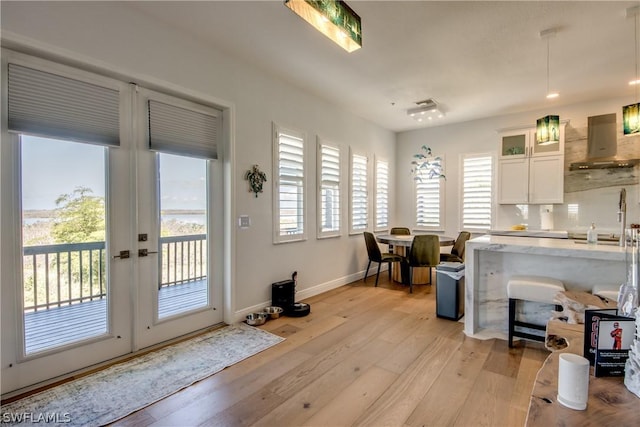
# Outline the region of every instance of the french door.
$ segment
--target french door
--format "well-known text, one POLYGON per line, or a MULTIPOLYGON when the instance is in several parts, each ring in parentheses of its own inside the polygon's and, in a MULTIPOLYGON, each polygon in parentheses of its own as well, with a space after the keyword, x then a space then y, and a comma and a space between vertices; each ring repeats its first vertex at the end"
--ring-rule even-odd
MULTIPOLYGON (((116 93, 117 144, 105 144, 97 138, 66 138, 44 126, 36 137, 11 122, 3 125, 0 158, 2 209, 1 287, 2 299, 2 392, 6 393, 84 368, 217 323, 222 322, 222 240, 210 238, 222 234, 222 171, 218 161, 186 150, 177 153, 169 146, 151 147, 148 128, 151 99, 193 111, 200 106, 171 97, 34 58, 10 54, 3 59, 3 78, 7 73, 7 62, 13 62, 31 78, 54 78, 63 87, 77 79, 91 90, 105 88, 116 93)), ((8 96, 3 86, 3 100, 8 96)))
MULTIPOLYGON (((150 90, 136 87, 137 154, 136 158, 137 184, 136 192, 138 275, 139 280, 137 313, 139 320, 136 331, 136 348, 142 348, 222 321, 222 239, 213 236, 223 236, 222 215, 222 169, 219 161, 208 159, 197 149, 166 141, 176 139, 164 137, 156 144, 151 140, 155 133, 176 132, 176 128, 184 126, 185 133, 191 132, 198 124, 186 125, 195 113, 195 120, 218 122, 217 112, 207 107, 150 90), (179 122, 169 126, 165 121, 175 120, 179 122)), ((197 139, 199 135, 185 136, 187 140, 197 139)))

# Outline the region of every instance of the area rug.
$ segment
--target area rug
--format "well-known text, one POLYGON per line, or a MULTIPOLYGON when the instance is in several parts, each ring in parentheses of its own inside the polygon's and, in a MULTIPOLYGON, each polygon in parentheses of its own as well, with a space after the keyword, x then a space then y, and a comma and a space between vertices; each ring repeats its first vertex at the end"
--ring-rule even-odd
POLYGON ((171 346, 141 356, 6 405, 1 408, 0 421, 1 425, 53 425, 57 424, 69 426, 101 426, 117 420, 149 405, 221 370, 260 352, 284 340, 280 337, 259 329, 243 324, 225 327, 171 346))

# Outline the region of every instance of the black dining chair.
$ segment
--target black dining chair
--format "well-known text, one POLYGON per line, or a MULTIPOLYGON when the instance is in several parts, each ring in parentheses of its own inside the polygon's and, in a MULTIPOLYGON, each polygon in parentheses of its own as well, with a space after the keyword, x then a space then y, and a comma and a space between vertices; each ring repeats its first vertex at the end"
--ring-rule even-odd
POLYGON ((408 254, 405 259, 405 262, 408 267, 409 292, 412 293, 413 289, 413 267, 429 267, 429 284, 431 284, 432 268, 438 265, 440 261, 440 246, 439 237, 436 235, 417 235, 414 238, 408 254))
POLYGON ((364 236, 369 260, 363 281, 366 282, 368 271, 372 262, 377 262, 378 266, 375 284, 377 287, 381 265, 383 263, 389 263, 389 280, 391 280, 391 262, 399 262, 403 260, 402 256, 389 253, 381 253, 377 242, 374 235, 369 232, 363 232, 364 236))
POLYGON ((463 263, 464 259, 466 243, 471 237, 471 233, 466 231, 461 231, 455 241, 450 253, 440 253, 440 262, 459 262, 463 263))

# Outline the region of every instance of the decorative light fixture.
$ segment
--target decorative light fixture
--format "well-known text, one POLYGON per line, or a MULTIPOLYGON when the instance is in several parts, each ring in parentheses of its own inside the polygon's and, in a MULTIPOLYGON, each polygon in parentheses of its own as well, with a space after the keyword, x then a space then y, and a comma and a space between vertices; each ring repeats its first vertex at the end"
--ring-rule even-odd
POLYGON ((550 84, 549 86, 550 77, 549 79, 550 73, 550 44, 549 39, 555 36, 557 31, 554 27, 550 29, 547 29, 540 32, 539 34, 541 39, 546 39, 547 43, 547 93, 546 97, 549 99, 557 98, 559 96, 558 92, 550 90, 550 84))
POLYGON ((640 6, 635 6, 627 9, 626 14, 627 18, 632 17, 634 18, 635 62, 635 70, 634 79, 629 82, 629 85, 633 85, 635 88, 635 95, 636 103, 624 106, 622 107, 623 125, 623 129, 624 135, 639 133, 640 131, 640 103, 638 103, 638 85, 640 82, 638 71, 638 17, 640 14, 640 6))
POLYGON ((433 99, 426 99, 428 100, 419 101, 415 103, 419 106, 407 110, 407 114, 411 117, 420 122, 427 120, 432 120, 444 117, 444 113, 442 110, 433 99))
POLYGON ((555 143, 559 143, 559 126, 560 122, 559 120, 559 116, 555 115, 548 115, 548 116, 541 118, 537 120, 536 133, 536 143, 539 145, 547 145, 555 143))
POLYGON ((329 38, 348 52, 352 52, 362 47, 361 23, 361 19, 343 0, 284 0, 285 5, 323 34, 329 38))

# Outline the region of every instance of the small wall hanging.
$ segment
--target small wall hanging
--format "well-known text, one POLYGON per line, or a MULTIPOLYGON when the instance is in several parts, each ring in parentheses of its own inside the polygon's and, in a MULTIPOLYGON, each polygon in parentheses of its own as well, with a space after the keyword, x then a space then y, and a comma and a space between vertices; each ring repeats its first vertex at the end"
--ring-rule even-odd
POLYGON ((257 198, 259 193, 263 192, 263 183, 267 181, 267 178, 265 173, 259 170, 259 165, 253 165, 251 169, 246 172, 245 176, 245 180, 249 180, 250 190, 248 191, 255 193, 255 197, 257 198))

